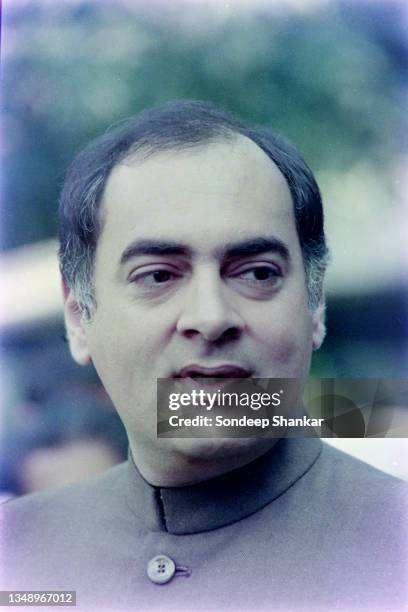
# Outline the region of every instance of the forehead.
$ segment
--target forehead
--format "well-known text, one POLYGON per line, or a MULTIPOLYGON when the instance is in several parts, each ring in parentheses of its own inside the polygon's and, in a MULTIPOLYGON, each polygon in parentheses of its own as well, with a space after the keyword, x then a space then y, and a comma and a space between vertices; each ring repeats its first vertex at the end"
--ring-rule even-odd
POLYGON ((104 247, 117 250, 136 238, 175 239, 188 243, 195 242, 194 247, 215 245, 267 233, 274 234, 279 233, 281 239, 288 241, 297 240, 291 195, 285 179, 275 164, 256 144, 246 137, 238 135, 236 138, 179 151, 171 150, 154 154, 145 159, 135 156, 116 166, 108 179, 102 202, 103 229, 100 240, 104 247))

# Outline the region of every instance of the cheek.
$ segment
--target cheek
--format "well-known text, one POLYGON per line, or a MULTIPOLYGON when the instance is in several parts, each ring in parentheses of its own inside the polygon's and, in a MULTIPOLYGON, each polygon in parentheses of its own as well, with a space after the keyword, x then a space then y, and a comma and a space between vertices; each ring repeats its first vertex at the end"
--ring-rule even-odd
POLYGON ((88 331, 88 344, 93 362, 101 378, 109 381, 111 385, 116 386, 125 380, 130 385, 134 379, 146 378, 152 371, 152 362, 159 355, 163 347, 163 334, 161 326, 154 322, 147 322, 145 317, 135 317, 133 312, 128 314, 124 308, 121 314, 108 312, 100 310, 96 316, 88 331))
POLYGON ((293 360, 307 352, 306 348, 309 344, 305 336, 296 334, 293 329, 282 330, 283 329, 264 335, 263 340, 269 355, 273 357, 275 361, 285 364, 289 363, 293 360))
POLYGON ((103 385, 126 426, 136 418, 140 418, 143 413, 143 403, 153 387, 149 384, 149 377, 152 369, 146 359, 146 351, 141 348, 133 330, 129 329, 125 331, 120 325, 120 329, 115 329, 112 325, 108 328, 100 324, 103 320, 99 320, 90 333, 89 340, 92 359, 96 370, 103 385))
POLYGON ((266 367, 270 364, 276 372, 276 367, 281 368, 282 376, 303 376, 304 372, 308 370, 312 348, 312 319, 306 312, 303 317, 293 312, 290 317, 286 311, 285 316, 274 315, 264 319, 263 324, 252 328, 254 344, 263 347, 263 351, 266 367))

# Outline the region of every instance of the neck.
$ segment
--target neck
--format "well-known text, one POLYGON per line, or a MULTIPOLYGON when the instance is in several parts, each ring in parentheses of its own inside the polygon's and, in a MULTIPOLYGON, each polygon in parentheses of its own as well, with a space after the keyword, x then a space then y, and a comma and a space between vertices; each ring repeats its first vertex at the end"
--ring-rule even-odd
POLYGON ((165 439, 157 440, 154 450, 139 443, 130 443, 131 452, 135 463, 140 473, 147 482, 156 487, 182 487, 206 481, 249 464, 272 448, 279 439, 271 439, 214 439, 209 438, 205 439, 165 439))

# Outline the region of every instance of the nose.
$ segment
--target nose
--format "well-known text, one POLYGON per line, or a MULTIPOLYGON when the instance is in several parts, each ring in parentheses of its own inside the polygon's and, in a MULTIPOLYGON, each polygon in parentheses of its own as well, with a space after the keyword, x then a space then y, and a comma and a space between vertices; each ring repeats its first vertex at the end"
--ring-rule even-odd
POLYGON ((177 331, 185 337, 191 338, 199 336, 208 342, 215 342, 220 340, 237 339, 240 335, 244 327, 244 321, 237 311, 235 305, 231 303, 231 296, 227 296, 227 291, 218 272, 202 274, 191 283, 177 323, 177 331))

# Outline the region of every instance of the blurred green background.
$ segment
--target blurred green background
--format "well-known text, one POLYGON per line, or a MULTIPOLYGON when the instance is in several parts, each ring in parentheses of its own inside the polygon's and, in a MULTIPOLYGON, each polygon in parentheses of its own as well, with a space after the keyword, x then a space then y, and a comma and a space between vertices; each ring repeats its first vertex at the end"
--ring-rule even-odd
MULTIPOLYGON (((77 374, 62 340, 63 331, 60 306, 46 305, 38 318, 30 306, 38 296, 47 302, 47 283, 53 296, 57 290, 55 276, 47 276, 46 258, 55 253, 55 243, 45 242, 44 251, 20 248, 55 238, 57 201, 66 168, 76 150, 111 124, 146 107, 176 98, 208 99, 248 120, 270 125, 296 143, 315 172, 323 192, 332 264, 328 276, 328 338, 323 348, 314 356, 313 373, 319 376, 365 376, 406 377, 408 368, 407 331, 408 224, 407 169, 408 14, 406 1, 271 0, 267 1, 155 1, 7 0, 3 3, 2 48, 2 133, 1 264, 7 279, 1 327, 5 378, 18 381, 7 385, 6 413, 15 403, 42 402, 49 388, 33 365, 38 354, 43 355, 42 371, 58 362, 60 375, 72 370, 74 380, 77 374), (24 303, 24 314, 15 321, 10 315, 24 303), (31 286, 34 298, 20 291, 31 286), (31 273, 30 263, 41 262, 31 273)), ((86 384, 94 385, 94 377, 90 374, 86 384)))
POLYGON ((314 363, 320 373, 343 375, 402 375, 406 370, 406 354, 395 349, 406 333, 407 229, 406 182, 407 156, 407 94, 408 18, 406 2, 341 1, 197 2, 78 1, 6 0, 3 12, 2 77, 3 87, 3 152, 1 241, 3 251, 56 236, 56 204, 66 168, 75 151, 92 137, 124 117, 153 104, 184 97, 210 100, 252 121, 264 123, 287 135, 298 145, 320 181, 326 206, 327 230, 334 260, 327 278, 330 301, 328 342, 314 363), (364 341, 369 340, 369 351, 363 351, 364 341))
MULTIPOLYGON (((316 173, 345 174, 362 161, 387 186, 396 158, 405 148, 407 71, 407 24, 404 20, 403 5, 395 2, 300 2, 297 11, 286 3, 273 2, 246 10, 241 2, 126 2, 122 0, 93 2, 22 0, 5 0, 2 55, 4 157, 2 243, 5 249, 55 236, 55 208, 65 169, 78 147, 116 121, 147 106, 182 97, 210 100, 252 121, 269 124, 295 141, 316 173)), ((372 206, 391 206, 391 202, 373 202, 372 206)))

